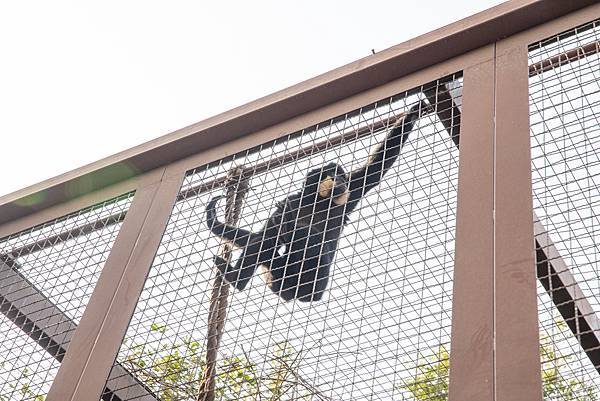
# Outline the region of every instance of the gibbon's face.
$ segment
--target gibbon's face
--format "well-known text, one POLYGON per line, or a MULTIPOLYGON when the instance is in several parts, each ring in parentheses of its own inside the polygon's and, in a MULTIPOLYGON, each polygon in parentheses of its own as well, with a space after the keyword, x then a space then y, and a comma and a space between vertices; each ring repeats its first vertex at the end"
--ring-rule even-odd
POLYGON ((318 194, 320 198, 325 199, 333 198, 332 200, 335 205, 342 205, 346 203, 349 197, 348 183, 346 174, 342 167, 335 163, 329 163, 321 169, 313 170, 314 177, 318 175, 318 194))

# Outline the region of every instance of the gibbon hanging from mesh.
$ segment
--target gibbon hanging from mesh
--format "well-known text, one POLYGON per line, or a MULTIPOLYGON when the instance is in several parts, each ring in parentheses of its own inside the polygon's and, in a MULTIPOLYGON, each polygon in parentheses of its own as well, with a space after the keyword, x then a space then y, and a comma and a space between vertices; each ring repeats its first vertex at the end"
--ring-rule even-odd
POLYGON ((244 251, 233 267, 227 258, 216 255, 215 263, 224 280, 239 290, 244 290, 259 265, 264 268, 268 286, 285 301, 296 300, 303 302, 317 301, 322 298, 327 286, 338 242, 349 215, 367 192, 376 187, 397 159, 415 123, 421 116, 434 110, 426 101, 422 100, 410 107, 408 112, 402 113, 390 129, 386 137, 374 150, 364 166, 348 173, 338 163, 330 163, 309 171, 301 190, 281 200, 261 231, 254 233, 227 222, 223 223, 217 219, 216 204, 222 196, 214 197, 206 207, 206 223, 212 233, 231 242, 244 251))

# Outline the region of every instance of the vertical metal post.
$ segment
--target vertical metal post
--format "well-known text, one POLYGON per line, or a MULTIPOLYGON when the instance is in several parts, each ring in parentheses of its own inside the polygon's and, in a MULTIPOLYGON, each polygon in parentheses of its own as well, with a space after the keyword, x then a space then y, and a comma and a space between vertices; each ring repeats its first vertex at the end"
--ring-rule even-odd
POLYGON ((493 168, 494 108, 494 45, 482 49, 482 62, 464 70, 460 140, 458 191, 452 317, 449 396, 449 401, 490 401, 494 400, 493 361, 493 168))
POLYGON ((541 386, 535 258, 533 226, 529 121, 527 46, 507 40, 496 43, 495 128, 494 197, 495 220, 494 227, 495 246, 494 281, 495 302, 494 306, 495 332, 495 392, 497 401, 522 400, 533 401, 542 399, 541 386))
POLYGON ((533 231, 529 124, 527 47, 506 41, 489 47, 487 60, 464 70, 461 126, 458 198, 449 397, 449 401, 512 400, 542 400, 541 388, 538 321, 533 231))
POLYGON ((47 397, 47 401, 98 401, 126 331, 165 228, 182 182, 183 174, 170 176, 162 169, 157 181, 141 188, 137 191, 132 204, 82 318, 47 397))

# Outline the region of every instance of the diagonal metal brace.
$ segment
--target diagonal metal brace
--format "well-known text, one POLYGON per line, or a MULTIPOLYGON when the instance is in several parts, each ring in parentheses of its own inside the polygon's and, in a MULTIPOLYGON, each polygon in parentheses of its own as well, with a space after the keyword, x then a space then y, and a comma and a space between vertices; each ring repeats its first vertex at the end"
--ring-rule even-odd
MULTIPOLYGON (((536 244, 536 259, 537 277, 577 340, 599 374, 600 372, 600 320, 582 291, 577 281, 564 261, 549 236, 547 231, 534 211, 534 236, 536 244)), ((459 146, 459 138, 456 129, 460 124, 461 110, 454 98, 452 91, 447 88, 445 84, 440 84, 439 93, 430 92, 426 94, 428 99, 442 101, 445 107, 438 107, 438 114, 446 129, 450 133, 455 144, 459 146)))
POLYGON ((536 244, 536 254, 537 276, 563 318, 596 369, 600 374, 600 321, 578 283, 558 251, 544 226, 534 212, 534 232, 536 244))
MULTIPOLYGON (((0 312, 4 315, 48 353, 60 362, 63 358, 68 344, 77 326, 73 320, 65 314, 21 273, 19 264, 14 260, 2 260, 0 264, 0 312)), ((107 400, 116 401, 131 399, 146 401, 159 401, 157 397, 141 382, 119 364, 115 364, 111 372, 107 384, 107 388, 103 397, 107 400), (119 389, 114 392, 110 389, 119 389)))

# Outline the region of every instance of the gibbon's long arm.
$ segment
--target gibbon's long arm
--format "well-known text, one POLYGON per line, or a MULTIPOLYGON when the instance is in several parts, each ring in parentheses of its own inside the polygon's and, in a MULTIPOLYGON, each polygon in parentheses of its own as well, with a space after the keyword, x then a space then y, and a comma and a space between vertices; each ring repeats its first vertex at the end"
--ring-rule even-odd
POLYGON ((422 111, 428 110, 432 107, 422 100, 411 107, 407 113, 400 117, 389 132, 385 140, 376 147, 370 156, 364 167, 351 171, 348 178, 349 184, 349 197, 346 209, 347 213, 353 210, 356 206, 358 202, 368 191, 377 186, 381 179, 392 166, 398 157, 403 146, 413 128, 415 122, 420 118, 422 111))

